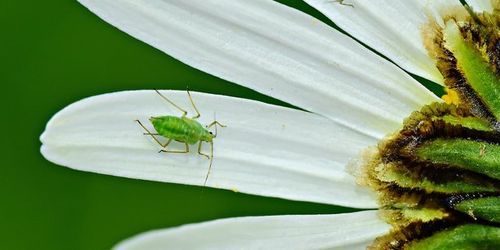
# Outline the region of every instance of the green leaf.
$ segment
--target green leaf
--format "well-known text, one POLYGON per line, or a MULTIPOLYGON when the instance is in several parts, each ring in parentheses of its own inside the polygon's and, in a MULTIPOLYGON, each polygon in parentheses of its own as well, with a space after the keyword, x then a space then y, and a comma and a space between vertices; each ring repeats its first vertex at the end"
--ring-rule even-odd
POLYGON ((491 126, 487 121, 480 118, 472 117, 461 117, 450 115, 444 115, 446 116, 438 117, 434 118, 434 120, 440 119, 452 125, 460 125, 467 128, 482 131, 492 131, 492 127, 491 126))
POLYGON ((472 88, 496 119, 497 121, 500 120, 500 80, 489 64, 483 57, 481 53, 470 44, 466 42, 462 36, 458 26, 454 21, 448 21, 444 30, 445 47, 452 52, 457 61, 457 65, 462 72, 472 88))
POLYGON ((467 224, 451 229, 446 230, 436 233, 430 237, 424 239, 410 244, 407 249, 410 250, 446 250, 450 249, 459 250, 486 249, 500 249, 500 228, 491 226, 472 224, 467 224))
POLYGON ((416 155, 423 160, 427 160, 439 164, 446 164, 486 175, 496 179, 500 179, 500 146, 492 143, 483 142, 464 139, 444 139, 440 138, 423 143, 416 150, 416 155))
POLYGON ((480 198, 465 200, 460 202, 453 207, 459 211, 467 214, 474 218, 479 218, 493 222, 500 223, 500 197, 483 197, 485 198, 480 198))
POLYGON ((424 190, 428 193, 436 192, 449 194, 460 193, 487 192, 491 192, 500 191, 495 186, 490 183, 470 183, 463 181, 456 180, 454 181, 445 181, 438 183, 430 180, 422 176, 416 178, 406 171, 402 169, 399 169, 389 164, 381 168, 377 169, 377 178, 382 181, 391 183, 395 183, 400 187, 424 190))

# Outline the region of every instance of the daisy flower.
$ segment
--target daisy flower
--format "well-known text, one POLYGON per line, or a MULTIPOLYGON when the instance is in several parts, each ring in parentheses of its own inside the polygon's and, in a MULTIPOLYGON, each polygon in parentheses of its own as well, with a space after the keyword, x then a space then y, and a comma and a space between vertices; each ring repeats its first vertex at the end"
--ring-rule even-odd
MULTIPOLYGON (((132 0, 79 0, 91 11, 112 25, 189 65, 229 81, 242 85, 300 108, 292 109, 232 97, 193 93, 193 98, 202 115, 200 122, 207 125, 215 112, 218 120, 227 125, 215 140, 213 168, 206 186, 252 194, 367 209, 390 206, 384 220, 376 210, 334 215, 292 215, 234 218, 147 232, 117 244, 117 249, 222 249, 226 248, 363 249, 379 238, 374 247, 390 246, 397 248, 428 236, 404 234, 408 230, 425 231, 425 222, 448 219, 451 212, 431 206, 409 205, 411 199, 424 197, 419 193, 400 193, 406 200, 394 198, 394 190, 385 183, 397 184, 399 188, 423 187, 436 190, 434 183, 418 182, 402 168, 389 168, 402 162, 393 157, 403 155, 398 143, 407 139, 435 133, 436 120, 476 131, 481 125, 487 135, 495 135, 497 116, 495 98, 481 92, 472 97, 459 89, 446 98, 470 105, 454 109, 444 104, 425 105, 442 101, 407 73, 413 74, 450 87, 449 63, 442 53, 448 51, 461 63, 461 46, 448 42, 466 27, 456 13, 468 13, 458 0, 428 1, 422 0, 400 1, 357 1, 305 0, 350 35, 387 58, 382 57, 350 37, 306 14, 270 0, 207 0, 199 1, 165 0, 136 1, 132 0), (371 189, 357 184, 355 178, 346 169, 355 169, 371 189), (413 129, 423 124, 429 121, 432 129, 413 129), (475 100, 484 105, 472 109, 475 100), (372 167, 360 170, 357 165, 372 167)), ((43 156, 56 164, 80 170, 131 178, 204 186, 207 159, 193 155, 175 155, 157 154, 157 144, 145 135, 134 119, 145 120, 152 116, 174 114, 179 111, 167 104, 151 90, 117 92, 88 98, 67 106, 50 120, 41 138, 43 156)), ((433 164, 460 166, 458 162, 438 162, 438 157, 449 153, 433 154, 451 143, 431 141, 407 154, 414 158, 413 151, 433 164)), ((471 23, 490 19, 472 13, 493 13, 497 2, 484 0, 467 0, 475 12, 469 11, 471 23)), ((185 91, 161 91, 180 107, 191 107, 185 91)), ((489 164, 490 154, 498 150, 494 140, 487 137, 480 161, 489 164)), ((493 192, 498 192, 498 180, 479 169, 479 179, 491 182, 493 192)), ((475 203, 465 211, 475 214, 470 216, 494 223, 495 219, 480 217, 475 203)), ((488 197, 483 189, 479 189, 480 198, 488 197)), ((487 234, 489 226, 477 226, 487 234)), ((466 172, 467 178, 476 178, 476 174, 466 172)), ((459 226, 452 236, 463 232, 459 226)), ((478 232, 467 227, 464 232, 478 232)), ((475 147, 466 141, 466 148, 475 147)), ((481 51, 488 55, 489 47, 481 51)), ((499 163, 493 158, 493 168, 499 163)))

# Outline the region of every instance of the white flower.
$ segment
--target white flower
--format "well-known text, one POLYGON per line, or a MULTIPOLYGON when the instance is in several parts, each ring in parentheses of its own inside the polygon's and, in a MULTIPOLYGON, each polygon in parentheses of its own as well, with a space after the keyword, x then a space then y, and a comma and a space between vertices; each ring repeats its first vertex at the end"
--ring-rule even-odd
MULTIPOLYGON (((392 60, 394 64, 377 55, 347 36, 306 14, 269 0, 79 0, 90 10, 116 27, 182 61, 201 70, 276 98, 308 111, 301 111, 230 97, 194 93, 193 97, 202 114, 201 123, 208 123, 215 111, 219 120, 229 126, 220 132, 215 144, 213 171, 208 181, 208 186, 267 196, 363 208, 376 208, 375 196, 369 191, 356 185, 353 177, 346 173, 345 167, 362 149, 375 144, 386 135, 397 130, 405 117, 421 106, 440 99, 427 90, 395 64, 412 73, 440 83, 442 79, 422 44, 421 26, 431 18, 440 23, 442 11, 461 6, 458 0, 430 1, 421 0, 401 1, 345 1, 345 5, 329 0, 306 0, 309 4, 322 12, 348 33, 392 60)), ((81 170, 126 177, 196 185, 203 185, 207 167, 207 159, 193 155, 168 155, 156 153, 156 144, 146 137, 134 121, 156 115, 175 114, 176 110, 165 103, 151 91, 127 91, 92 97, 70 105, 52 118, 41 138, 43 145, 41 151, 47 159, 61 165, 81 170)), ((170 248, 183 249, 264 248, 269 249, 364 248, 376 237, 387 232, 390 228, 376 216, 376 210, 350 214, 256 217, 227 219, 146 233, 119 244, 118 249, 157 249, 170 248)), ((190 107, 184 91, 163 92, 182 107, 190 107)), ((492 10, 486 0, 469 0, 475 10, 492 10)))

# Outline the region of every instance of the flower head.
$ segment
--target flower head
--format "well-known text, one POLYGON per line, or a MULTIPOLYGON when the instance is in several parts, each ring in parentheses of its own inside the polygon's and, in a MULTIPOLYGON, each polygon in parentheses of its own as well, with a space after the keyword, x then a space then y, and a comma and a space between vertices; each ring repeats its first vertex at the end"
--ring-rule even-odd
MULTIPOLYGON (((388 61, 346 36, 308 15, 268 0, 245 1, 223 0, 189 1, 162 0, 146 1, 104 1, 80 0, 90 10, 114 26, 194 67, 284 101, 307 111, 294 110, 241 99, 203 94, 194 95, 202 115, 217 112, 218 118, 228 126, 215 142, 214 169, 206 185, 254 194, 364 208, 377 208, 375 196, 370 190, 356 185, 353 177, 345 171, 347 164, 365 148, 376 144, 386 136, 401 128, 405 117, 427 104, 441 100, 399 68, 439 83, 444 82, 435 60, 424 47, 422 26, 431 20, 440 27, 445 28, 444 12, 453 8, 463 8, 458 1, 414 1, 397 3, 386 1, 357 1, 341 4, 330 1, 311 0, 307 2, 322 12, 350 34, 393 61, 388 61)), ((42 137, 42 152, 46 158, 56 163, 81 170, 134 178, 198 185, 203 185, 206 161, 190 156, 166 156, 155 153, 154 144, 144 136, 134 120, 174 111, 170 110, 150 91, 128 91, 92 97, 69 106, 55 116, 49 123, 42 137)), ((174 242, 190 247, 220 248, 238 244, 248 247, 283 247, 293 243, 297 248, 364 247, 376 236, 387 233, 389 227, 372 211, 353 214, 325 216, 293 216, 233 219, 149 233, 119 245, 124 249, 156 248, 174 242), (258 242, 247 236, 248 230, 264 240, 258 242), (229 239, 225 236, 228 232, 234 236, 229 239)), ((166 94, 177 103, 186 103, 185 93, 172 91, 166 94)), ((493 7, 482 2, 474 2, 474 7, 485 6, 491 11, 493 7)))

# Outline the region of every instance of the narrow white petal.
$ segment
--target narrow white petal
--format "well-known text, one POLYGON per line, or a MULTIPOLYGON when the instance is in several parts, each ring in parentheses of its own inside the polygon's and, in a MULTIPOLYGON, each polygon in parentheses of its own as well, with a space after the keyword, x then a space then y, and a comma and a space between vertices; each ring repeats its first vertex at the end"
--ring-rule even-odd
POLYGON ((343 0, 344 5, 332 0, 304 0, 309 4, 326 15, 341 28, 357 39, 386 56, 401 67, 410 72, 441 84, 443 84, 442 76, 435 66, 435 62, 428 55, 421 36, 421 28, 431 17, 442 23, 440 12, 445 8, 450 9, 461 5, 458 0, 441 0, 437 1, 427 0, 407 0, 403 1, 385 0, 343 0))
MULTIPOLYGON (((219 135, 214 141, 214 158, 212 170, 208 180, 208 186, 267 196, 356 207, 377 207, 371 192, 356 185, 352 177, 346 173, 344 168, 347 162, 366 146, 376 143, 374 139, 338 124, 324 117, 305 112, 242 99, 198 93, 193 93, 193 98, 201 113, 200 124, 207 124, 212 121, 215 112, 219 121, 228 127, 219 129, 219 135)), ((160 146, 149 137, 143 135, 143 129, 133 120, 138 119, 149 126, 149 116, 175 115, 180 113, 162 99, 153 91, 126 91, 92 97, 72 104, 55 115, 48 124, 41 138, 43 145, 41 151, 48 160, 61 165, 81 170, 132 178, 196 185, 203 185, 209 164, 208 159, 197 154, 197 145, 192 145, 190 154, 174 154, 158 153, 160 146)), ((166 95, 182 107, 191 108, 185 91, 164 91, 166 95)), ((175 142, 171 149, 184 149, 183 144, 175 142)), ((209 144, 204 144, 204 151, 209 153, 209 144)))
POLYGON ((493 5, 492 1, 494 0, 466 0, 467 4, 472 7, 474 11, 480 12, 485 11, 489 12, 493 12, 493 5))
POLYGON ((187 225, 171 229, 157 230, 144 233, 131 238, 115 246, 115 250, 149 250, 172 249, 297 249, 350 249, 365 249, 377 237, 389 232, 389 226, 377 217, 377 211, 364 211, 347 214, 325 215, 299 215, 279 216, 245 217, 218 220, 196 224, 187 225))
POLYGON ((433 95, 400 69, 360 45, 353 40, 314 18, 303 13, 270 0, 141 0, 79 0, 85 6, 112 25, 192 66, 222 78, 248 87, 310 111, 326 116, 346 126, 354 128, 376 138, 380 138, 398 129, 403 118, 422 105, 436 100, 433 95))

